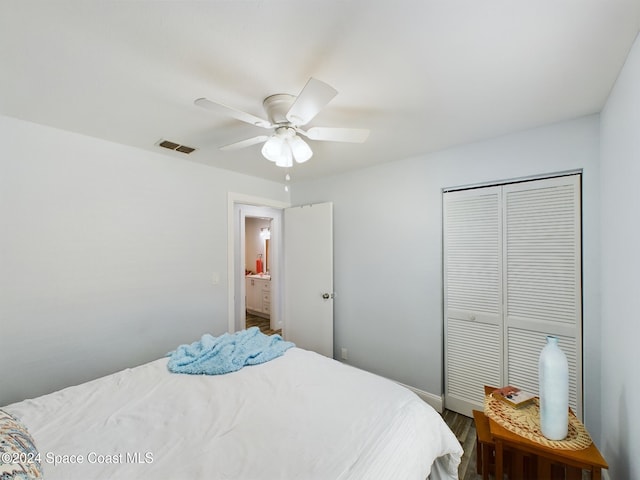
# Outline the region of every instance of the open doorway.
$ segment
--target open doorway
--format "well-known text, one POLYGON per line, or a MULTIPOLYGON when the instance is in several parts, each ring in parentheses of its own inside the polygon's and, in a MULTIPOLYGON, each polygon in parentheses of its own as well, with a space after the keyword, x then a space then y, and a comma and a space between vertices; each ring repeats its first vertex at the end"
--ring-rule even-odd
POLYGON ((282 328, 277 328, 278 321, 271 322, 272 312, 271 306, 272 300, 271 288, 272 278, 271 266, 273 262, 272 256, 271 241, 273 218, 261 216, 257 217, 246 214, 245 219, 245 257, 244 269, 245 279, 245 328, 258 327, 262 333, 269 335, 276 334, 282 334, 282 328))
MULTIPOLYGON (((237 194, 230 193, 228 221, 229 225, 229 333, 247 328, 247 283, 251 281, 248 275, 259 275, 253 278, 254 288, 259 282, 261 290, 268 274, 268 307, 269 313, 268 324, 270 330, 279 331, 283 329, 282 298, 282 209, 289 205, 280 202, 237 194), (254 232, 247 237, 247 218, 266 219, 269 230, 269 237, 267 242, 266 231, 262 230, 266 225, 259 226, 257 232, 258 240, 254 240, 254 232), (262 279, 257 271, 258 254, 262 254, 262 279), (251 247, 248 254, 246 243, 259 245, 251 247), (262 232, 263 239, 259 239, 262 232)), ((254 311, 260 311, 262 308, 250 308, 254 311)), ((250 307, 258 306, 250 301, 250 307)), ((262 310, 266 306, 263 299, 262 310)), ((265 320, 263 315, 260 319, 265 320)))

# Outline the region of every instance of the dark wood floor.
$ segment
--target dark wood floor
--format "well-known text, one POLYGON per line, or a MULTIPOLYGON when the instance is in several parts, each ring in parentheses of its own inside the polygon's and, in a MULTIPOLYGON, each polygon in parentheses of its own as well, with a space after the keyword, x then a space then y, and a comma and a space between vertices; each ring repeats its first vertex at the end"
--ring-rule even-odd
POLYGON ((476 431, 473 419, 451 411, 445 410, 442 415, 445 421, 454 433, 461 444, 463 448, 464 452, 459 469, 459 480, 481 480, 483 476, 476 474, 476 431))
POLYGON ((262 317, 257 316, 247 312, 246 315, 246 328, 249 328, 255 326, 259 327, 261 332, 267 335, 271 335, 276 334, 282 335, 282 330, 272 330, 270 327, 270 320, 262 317))

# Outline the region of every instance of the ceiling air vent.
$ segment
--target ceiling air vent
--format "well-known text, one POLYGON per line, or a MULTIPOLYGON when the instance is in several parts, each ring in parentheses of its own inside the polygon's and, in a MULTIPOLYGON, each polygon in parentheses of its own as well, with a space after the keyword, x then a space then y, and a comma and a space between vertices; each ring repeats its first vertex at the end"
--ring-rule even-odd
POLYGON ((158 146, 186 154, 189 154, 196 150, 196 148, 178 144, 167 140, 160 140, 157 144, 158 146))

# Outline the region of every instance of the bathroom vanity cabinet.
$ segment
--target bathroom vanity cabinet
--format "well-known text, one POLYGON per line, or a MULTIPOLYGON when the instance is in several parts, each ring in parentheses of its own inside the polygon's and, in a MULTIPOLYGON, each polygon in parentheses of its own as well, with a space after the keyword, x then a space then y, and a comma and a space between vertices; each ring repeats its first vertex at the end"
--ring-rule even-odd
POLYGON ((270 302, 271 304, 270 291, 271 281, 269 276, 251 275, 246 277, 246 308, 250 313, 267 318, 270 318, 270 302))

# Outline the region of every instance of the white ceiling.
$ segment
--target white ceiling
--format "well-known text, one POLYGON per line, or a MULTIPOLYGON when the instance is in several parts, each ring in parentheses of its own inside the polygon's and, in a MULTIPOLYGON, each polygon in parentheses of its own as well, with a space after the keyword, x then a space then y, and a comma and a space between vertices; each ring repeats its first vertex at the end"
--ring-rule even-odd
POLYGON ((294 181, 342 172, 600 111, 640 27, 640 0, 210 0, 102 0, 0 0, 0 113, 10 116, 222 168, 280 181, 285 172, 260 156, 260 144, 235 152, 222 152, 217 147, 266 132, 261 129, 194 106, 193 101, 203 96, 264 118, 262 99, 274 93, 299 93, 311 75, 335 87, 339 93, 309 126, 370 128, 371 135, 365 144, 311 142, 314 158, 290 171, 294 181), (199 148, 188 156, 155 146, 161 138, 199 148))

